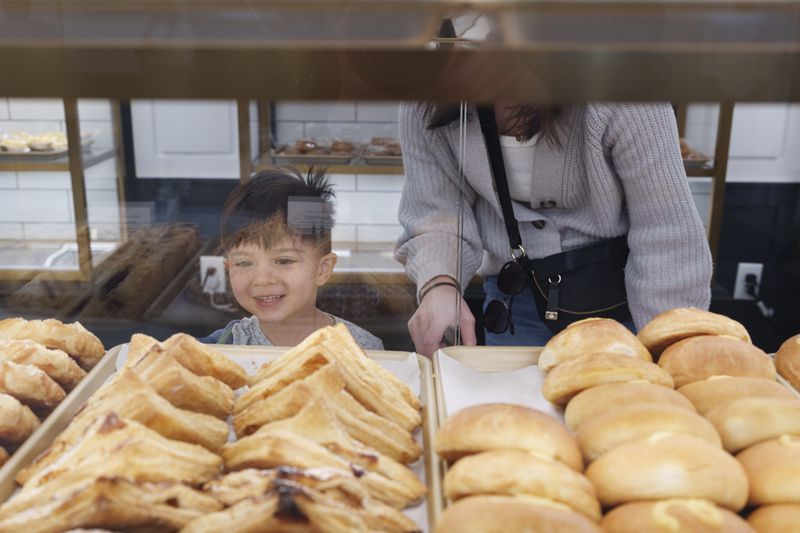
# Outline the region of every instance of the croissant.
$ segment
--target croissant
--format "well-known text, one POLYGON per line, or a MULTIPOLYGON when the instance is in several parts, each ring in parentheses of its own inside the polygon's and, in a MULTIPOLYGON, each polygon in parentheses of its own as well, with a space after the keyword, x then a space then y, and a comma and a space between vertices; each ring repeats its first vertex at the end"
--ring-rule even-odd
POLYGON ((27 339, 40 343, 48 348, 62 350, 74 358, 81 367, 87 370, 95 366, 104 355, 105 350, 100 340, 79 323, 66 324, 56 319, 36 320, 26 320, 22 318, 9 318, 0 321, 0 340, 27 339))
POLYGON ((72 390, 87 374, 66 352, 56 349, 49 349, 39 343, 28 340, 9 340, 0 342, 0 358, 20 364, 27 364, 37 367, 48 375, 66 391, 72 390))

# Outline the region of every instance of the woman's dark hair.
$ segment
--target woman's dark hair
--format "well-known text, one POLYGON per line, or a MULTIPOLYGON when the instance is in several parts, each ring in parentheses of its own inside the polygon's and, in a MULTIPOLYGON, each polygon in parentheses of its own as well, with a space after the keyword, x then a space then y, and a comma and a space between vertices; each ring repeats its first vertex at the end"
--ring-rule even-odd
POLYGON ((236 187, 228 196, 223 207, 221 225, 221 240, 225 254, 232 248, 242 244, 256 243, 268 249, 284 237, 290 236, 313 242, 324 253, 331 252, 331 233, 334 217, 333 201, 335 194, 324 169, 311 167, 306 178, 294 167, 282 167, 256 173, 247 181, 236 187), (289 217, 294 210, 300 216, 289 217))
MULTIPOLYGON (((546 106, 526 104, 512 105, 511 121, 509 125, 512 129, 521 131, 520 140, 529 140, 540 131, 545 140, 556 146, 561 146, 557 121, 563 113, 563 106, 546 106)), ((428 121, 427 127, 432 130, 441 127, 446 126, 459 119, 460 111, 459 104, 443 103, 445 104, 429 104, 427 111, 428 121)))

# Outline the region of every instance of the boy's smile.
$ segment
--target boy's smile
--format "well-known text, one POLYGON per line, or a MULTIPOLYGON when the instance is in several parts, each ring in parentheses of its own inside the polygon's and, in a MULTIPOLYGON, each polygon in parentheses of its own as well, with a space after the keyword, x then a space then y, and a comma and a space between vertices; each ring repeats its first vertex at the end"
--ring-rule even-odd
POLYGON ((255 244, 240 245, 231 250, 226 258, 226 262, 234 295, 241 306, 258 318, 262 328, 271 338, 275 329, 312 326, 316 329, 321 312, 316 309, 317 290, 329 279, 336 261, 336 254, 322 254, 313 244, 287 236, 268 249, 255 244))

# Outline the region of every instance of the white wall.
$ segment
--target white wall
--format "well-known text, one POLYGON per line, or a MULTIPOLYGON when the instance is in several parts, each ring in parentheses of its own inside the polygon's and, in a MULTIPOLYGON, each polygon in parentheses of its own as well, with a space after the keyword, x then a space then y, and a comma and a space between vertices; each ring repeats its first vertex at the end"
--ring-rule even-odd
MULTIPOLYGON (((0 238, 35 240, 75 240, 75 221, 69 172, 63 171, 9 171, 0 173, 0 238)), ((90 227, 93 238, 101 240, 117 240, 119 236, 119 210, 117 196, 116 163, 114 157, 85 170, 87 202, 90 227)), ((32 133, 40 133, 53 130, 65 131, 63 101, 58 99, 0 98, 0 135, 20 130, 32 133)), ((106 100, 80 100, 78 108, 82 132, 90 133, 94 142, 93 149, 100 150, 113 146, 110 103, 106 100)))

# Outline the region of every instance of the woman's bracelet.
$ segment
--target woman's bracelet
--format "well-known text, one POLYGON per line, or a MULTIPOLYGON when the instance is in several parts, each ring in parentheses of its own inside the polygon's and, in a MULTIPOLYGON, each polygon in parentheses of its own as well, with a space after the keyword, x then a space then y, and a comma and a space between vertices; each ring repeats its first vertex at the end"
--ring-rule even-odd
POLYGON ((460 285, 454 280, 450 279, 436 282, 425 287, 421 292, 418 300, 418 304, 421 303, 425 296, 433 289, 440 286, 449 286, 455 288, 460 294, 460 285))

